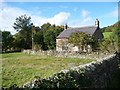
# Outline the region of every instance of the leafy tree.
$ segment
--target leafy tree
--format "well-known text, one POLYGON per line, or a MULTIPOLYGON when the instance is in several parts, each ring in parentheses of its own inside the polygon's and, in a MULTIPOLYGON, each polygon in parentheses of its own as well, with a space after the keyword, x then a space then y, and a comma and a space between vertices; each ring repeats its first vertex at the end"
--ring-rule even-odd
POLYGON ((3 31, 2 34, 2 51, 5 51, 6 53, 7 50, 12 48, 13 42, 12 44, 13 40, 13 37, 9 31, 3 31))
MULTIPOLYGON (((14 27, 14 28, 19 34, 17 35, 21 35, 17 37, 20 37, 22 38, 22 41, 24 44, 23 48, 25 49, 29 49, 32 48, 32 26, 33 24, 31 22, 31 17, 27 17, 26 15, 22 15, 17 18, 16 19, 16 20, 13 27, 14 27)), ((22 44, 22 43, 21 42, 21 44, 22 44)))
POLYGON ((47 31, 51 26, 51 24, 50 23, 46 23, 42 25, 41 28, 43 31, 47 31))
POLYGON ((104 33, 106 28, 108 27, 103 27, 102 29, 101 27, 101 32, 104 33))
POLYGON ((82 48, 83 50, 83 46, 90 44, 93 42, 94 42, 94 41, 93 37, 89 35, 82 32, 78 32, 74 33, 69 37, 68 42, 73 44, 77 46, 78 46, 79 50, 82 48))
POLYGON ((53 30, 48 30, 44 35, 44 41, 48 48, 49 49, 54 49, 55 47, 55 42, 56 44, 55 39, 56 41, 55 35, 53 30))
POLYGON ((44 45, 44 41, 43 32, 41 30, 39 31, 35 34, 34 34, 33 38, 34 44, 34 49, 35 47, 38 51, 38 49, 43 49, 44 45))
POLYGON ((48 49, 55 49, 56 47, 56 38, 63 30, 63 28, 59 26, 51 25, 44 33, 44 42, 48 49))
POLYGON ((27 15, 22 15, 24 16, 21 16, 17 18, 16 17, 16 22, 14 24, 15 31, 16 30, 19 32, 14 36, 15 38, 14 43, 14 47, 18 49, 25 49, 32 48, 32 44, 33 44, 33 48, 37 50, 41 49, 42 50, 55 49, 56 45, 56 38, 63 30, 63 26, 61 26, 51 25, 50 23, 46 23, 41 26, 41 28, 33 26, 31 22, 30 24, 30 19, 32 18, 25 16, 27 15), (32 40, 32 36, 33 38, 33 43, 32 40))
POLYGON ((105 27, 101 28, 101 31, 104 32, 113 32, 118 29, 120 25, 119 26, 120 22, 120 21, 116 22, 115 24, 105 27))
POLYGON ((47 24, 43 24, 41 27, 41 31, 37 34, 34 36, 34 39, 35 43, 42 45, 42 49, 45 50, 49 50, 47 49, 51 50, 49 49, 55 49, 56 45, 56 38, 63 30, 63 26, 50 25, 52 24, 48 23, 45 23, 47 24))
POLYGON ((22 33, 16 33, 14 36, 13 46, 15 51, 17 51, 23 49, 24 49, 26 42, 25 44, 25 40, 24 37, 20 34, 22 33))

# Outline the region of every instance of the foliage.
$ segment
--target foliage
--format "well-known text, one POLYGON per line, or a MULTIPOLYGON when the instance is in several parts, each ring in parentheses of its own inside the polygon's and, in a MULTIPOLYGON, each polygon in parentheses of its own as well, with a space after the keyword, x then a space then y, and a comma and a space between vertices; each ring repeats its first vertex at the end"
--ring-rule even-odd
POLYGON ((44 34, 44 41, 48 48, 49 49, 54 49, 55 48, 56 40, 55 35, 53 30, 49 30, 45 33, 44 34))
POLYGON ((16 20, 13 27, 14 27, 14 29, 20 34, 15 35, 17 36, 17 39, 18 39, 19 36, 21 40, 19 40, 17 41, 21 41, 19 42, 20 44, 24 43, 23 47, 21 47, 25 49, 29 49, 33 46, 31 45, 32 39, 31 40, 32 36, 32 26, 33 24, 31 22, 31 17, 27 17, 26 15, 22 15, 17 18, 16 19, 16 20))
POLYGON ((119 21, 114 24, 110 26, 105 27, 100 30, 103 32, 113 32, 119 28, 119 25, 120 21, 119 21))
POLYGON ((34 48, 38 49, 36 50, 41 50, 44 46, 44 41, 43 32, 41 30, 39 31, 38 32, 34 34, 33 38, 34 44, 34 48))
POLYGON ((120 21, 118 22, 113 25, 106 27, 104 31, 104 29, 101 30, 105 33, 103 33, 105 37, 102 42, 101 44, 100 42, 100 47, 102 51, 112 52, 110 51, 115 52, 117 52, 115 51, 120 52, 120 47, 119 49, 120 45, 120 26, 119 28, 120 25, 120 21), (107 30, 112 30, 110 32, 107 30))
POLYGON ((116 41, 116 34, 112 33, 109 35, 109 38, 104 38, 100 44, 100 48, 102 51, 113 52, 117 51, 118 45, 116 41))
POLYGON ((43 24, 41 29, 45 31, 43 31, 44 35, 44 42, 46 46, 46 47, 49 51, 51 49, 55 49, 56 45, 56 38, 63 30, 63 28, 59 26, 51 25, 48 23, 47 24, 43 24), (46 30, 44 29, 47 28, 46 30), (46 25, 47 27, 45 27, 46 25), (43 26, 44 26, 44 27, 43 28, 43 26), (49 26, 50 27, 48 27, 48 26, 49 26))
POLYGON ((50 23, 46 23, 42 25, 41 28, 42 30, 47 31, 51 26, 51 24, 50 23))
POLYGON ((41 49, 45 50, 49 50, 57 48, 56 47, 56 37, 63 31, 63 27, 62 26, 58 26, 52 25, 48 23, 44 24, 41 26, 41 28, 42 32, 41 32, 43 35, 42 39, 43 37, 43 45, 42 43, 43 48, 41 49))
MULTIPOLYGON (((56 37, 62 32, 64 27, 62 26, 51 25, 50 23, 46 23, 41 26, 41 28, 34 26, 32 22, 31 24, 31 19, 30 15, 29 17, 25 15, 20 15, 22 16, 17 17, 15 22, 13 26, 13 27, 17 32, 16 34, 11 37, 14 37, 14 40, 13 41, 9 40, 7 41, 12 41, 9 43, 13 43, 12 47, 14 50, 14 51, 18 50, 27 49, 46 50, 55 49, 56 47, 56 37)), ((3 42, 5 42, 4 40, 6 39, 3 39, 3 42)), ((9 48, 7 46, 7 48, 5 50, 9 48)), ((6 47, 5 45, 3 48, 6 47)))
POLYGON ((104 33, 106 28, 108 27, 104 27, 100 29, 102 33, 104 33))
POLYGON ((94 38, 91 36, 82 32, 78 32, 74 33, 69 37, 68 42, 78 46, 80 48, 78 49, 83 48, 83 46, 87 45, 91 44, 90 45, 94 42, 94 38))
POLYGON ((2 51, 5 51, 6 53, 7 50, 12 48, 13 43, 12 43, 14 39, 13 38, 13 37, 9 31, 3 31, 2 34, 2 51))
POLYGON ((20 34, 22 33, 18 33, 14 35, 14 39, 13 43, 14 45, 13 46, 14 50, 19 50, 24 49, 26 43, 24 37, 20 34))
POLYGON ((100 43, 100 50, 110 52, 108 48, 110 44, 110 40, 109 39, 105 39, 101 41, 103 42, 100 43))

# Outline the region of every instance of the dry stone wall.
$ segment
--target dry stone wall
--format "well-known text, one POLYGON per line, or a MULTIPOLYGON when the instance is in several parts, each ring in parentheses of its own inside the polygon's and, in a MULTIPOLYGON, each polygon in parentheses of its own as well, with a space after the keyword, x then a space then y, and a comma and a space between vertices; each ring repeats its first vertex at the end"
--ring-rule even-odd
POLYGON ((38 50, 40 51, 28 50, 24 50, 21 52, 34 55, 43 55, 41 56, 45 55, 43 56, 49 56, 62 57, 75 58, 79 58, 90 59, 99 60, 103 58, 104 57, 106 57, 110 55, 112 53, 102 53, 98 52, 84 53, 80 53, 82 54, 74 52, 61 51, 61 52, 49 50, 50 51, 46 51, 38 50))

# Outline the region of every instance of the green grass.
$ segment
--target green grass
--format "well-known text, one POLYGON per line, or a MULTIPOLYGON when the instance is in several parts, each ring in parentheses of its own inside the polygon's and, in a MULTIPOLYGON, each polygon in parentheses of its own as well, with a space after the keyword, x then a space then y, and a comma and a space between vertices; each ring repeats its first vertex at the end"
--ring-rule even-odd
POLYGON ((55 73, 59 72, 59 71, 64 69, 68 69, 70 68, 69 63, 75 63, 75 65, 78 65, 91 62, 92 61, 94 60, 85 59, 71 58, 59 58, 51 56, 47 57, 48 56, 31 55, 26 54, 22 53, 5 53, 7 54, 2 54, 2 86, 4 87, 8 87, 13 84, 17 84, 18 86, 23 85, 23 84, 32 80, 36 77, 34 76, 40 76, 41 78, 45 78, 50 76, 54 74, 55 73))
POLYGON ((109 38, 110 36, 113 32, 104 32, 103 34, 104 38, 109 38))

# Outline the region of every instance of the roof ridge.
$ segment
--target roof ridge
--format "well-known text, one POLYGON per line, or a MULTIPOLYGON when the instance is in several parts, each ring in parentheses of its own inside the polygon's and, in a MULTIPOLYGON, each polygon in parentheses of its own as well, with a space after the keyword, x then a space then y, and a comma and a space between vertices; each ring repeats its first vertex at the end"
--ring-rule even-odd
POLYGON ((71 27, 67 29, 73 29, 84 28, 89 28, 96 27, 96 28, 98 27, 94 25, 92 26, 88 26, 76 27, 71 27))

